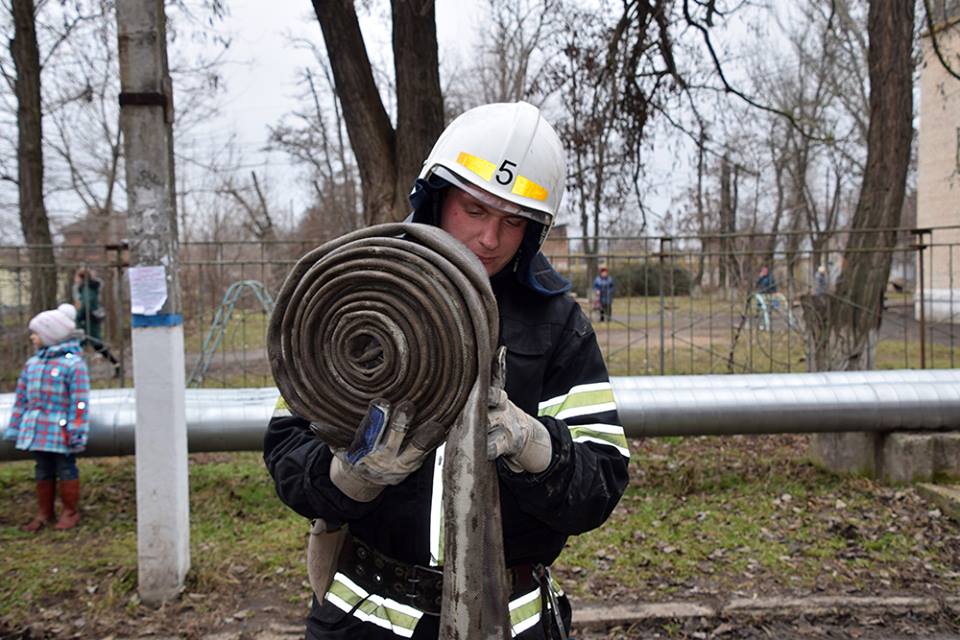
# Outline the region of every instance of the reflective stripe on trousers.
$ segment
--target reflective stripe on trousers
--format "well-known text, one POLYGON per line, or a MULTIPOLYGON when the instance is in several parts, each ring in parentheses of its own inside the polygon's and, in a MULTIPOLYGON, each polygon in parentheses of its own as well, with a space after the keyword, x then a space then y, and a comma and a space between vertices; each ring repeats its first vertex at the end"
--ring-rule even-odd
MULTIPOLYGON (((407 638, 411 637, 424 612, 386 597, 370 593, 355 583, 339 571, 334 577, 332 584, 324 598, 339 609, 354 616, 363 621, 371 623, 388 630, 398 636, 407 638)), ((511 637, 515 637, 540 622, 543 605, 540 588, 535 589, 511 600, 508 606, 510 615, 511 637)), ((561 596, 562 592, 556 582, 551 579, 550 586, 556 595, 561 596)))

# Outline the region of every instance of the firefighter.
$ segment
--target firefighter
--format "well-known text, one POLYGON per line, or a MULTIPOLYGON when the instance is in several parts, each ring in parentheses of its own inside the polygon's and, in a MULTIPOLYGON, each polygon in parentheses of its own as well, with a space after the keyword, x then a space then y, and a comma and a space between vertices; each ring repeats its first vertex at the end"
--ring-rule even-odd
MULTIPOLYGON (((559 209, 565 178, 565 154, 558 135, 535 106, 521 102, 483 105, 463 113, 445 129, 428 157, 411 194, 411 221, 438 226, 465 245, 484 265, 500 310, 500 343, 506 347, 505 388, 490 395, 487 453, 496 462, 503 528, 505 562, 512 587, 509 604, 512 636, 525 639, 565 637, 571 618, 570 604, 548 572, 569 537, 599 527, 609 516, 627 486, 628 448, 615 406, 608 374, 590 322, 568 292, 571 285, 555 271, 540 250, 559 209)), ((280 498, 296 512, 329 528, 347 524, 329 584, 315 594, 307 624, 307 638, 387 639, 400 637, 437 638, 442 580, 441 503, 442 455, 410 446, 397 456, 395 447, 378 447, 364 456, 335 451, 311 434, 308 421, 291 413, 281 398, 265 436, 264 458, 280 498)), ((365 420, 389 420, 402 433, 414 409, 401 403, 389 415, 374 406, 365 420)))

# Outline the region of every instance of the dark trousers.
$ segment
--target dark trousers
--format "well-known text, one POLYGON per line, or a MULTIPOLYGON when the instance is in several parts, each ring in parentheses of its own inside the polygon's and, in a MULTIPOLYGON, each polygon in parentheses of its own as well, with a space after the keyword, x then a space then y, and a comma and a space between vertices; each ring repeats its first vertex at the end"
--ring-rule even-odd
POLYGON ((81 341, 81 345, 85 347, 88 345, 92 347, 94 351, 106 359, 114 365, 118 365, 118 360, 100 339, 88 336, 81 341))
POLYGON ((62 480, 74 480, 79 478, 79 472, 74 455, 51 452, 38 451, 33 453, 36 461, 35 468, 35 479, 38 481, 59 479, 62 480))

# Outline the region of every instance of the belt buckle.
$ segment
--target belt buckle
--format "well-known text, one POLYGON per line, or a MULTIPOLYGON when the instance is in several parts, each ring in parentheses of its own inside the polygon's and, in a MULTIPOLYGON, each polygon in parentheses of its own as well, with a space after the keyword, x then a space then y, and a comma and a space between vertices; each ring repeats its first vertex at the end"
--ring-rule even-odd
POLYGON ((412 564, 407 567, 406 575, 404 578, 406 589, 405 597, 415 601, 420 596, 417 592, 417 586, 420 581, 418 574, 418 565, 412 564))
POLYGON ((442 580, 443 572, 432 568, 414 564, 409 564, 404 579, 407 591, 404 595, 424 611, 431 610, 435 608, 439 611, 440 604, 428 602, 421 603, 417 602, 424 597, 424 594, 418 592, 419 584, 425 579, 430 577, 442 580))

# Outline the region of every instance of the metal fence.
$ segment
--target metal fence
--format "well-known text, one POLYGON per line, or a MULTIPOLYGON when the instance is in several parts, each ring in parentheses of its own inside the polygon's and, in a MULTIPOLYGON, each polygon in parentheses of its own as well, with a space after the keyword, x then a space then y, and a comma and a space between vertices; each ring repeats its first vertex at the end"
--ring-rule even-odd
MULTIPOLYGON (((801 306, 804 295, 831 295, 842 305, 834 286, 844 267, 842 256, 849 232, 838 232, 814 245, 807 234, 745 234, 671 237, 551 238, 544 250, 558 271, 573 283, 573 294, 591 317, 612 375, 772 372, 808 371, 810 342, 801 306), (600 321, 591 282, 599 265, 607 266, 616 284, 611 316, 600 321), (757 282, 763 266, 770 272, 775 284, 757 282)), ((264 338, 272 301, 291 265, 316 243, 304 241, 268 243, 236 242, 183 243, 180 250, 187 374, 191 386, 218 387, 271 386, 264 338)), ((868 369, 957 367, 960 330, 960 226, 933 229, 897 231, 898 245, 889 252, 893 262, 873 358, 868 369)), ((128 258, 123 245, 75 245, 54 247, 60 300, 71 302, 73 275, 78 268, 87 267, 102 281, 103 339, 122 364, 118 379, 111 364, 91 350, 88 356, 95 387, 130 385, 129 292, 124 279, 128 258)), ((4 365, 0 374, 2 391, 13 390, 21 365, 31 352, 28 337, 30 277, 29 247, 0 247, 0 349, 4 365)))

